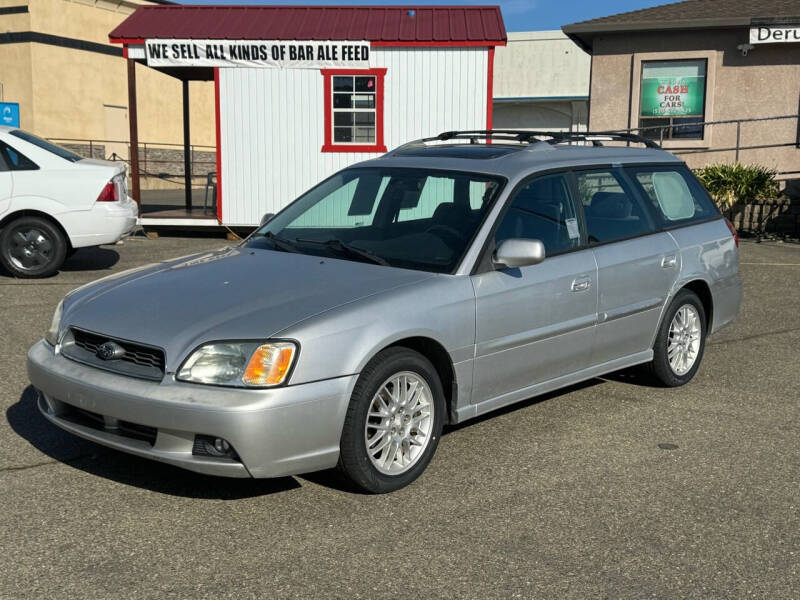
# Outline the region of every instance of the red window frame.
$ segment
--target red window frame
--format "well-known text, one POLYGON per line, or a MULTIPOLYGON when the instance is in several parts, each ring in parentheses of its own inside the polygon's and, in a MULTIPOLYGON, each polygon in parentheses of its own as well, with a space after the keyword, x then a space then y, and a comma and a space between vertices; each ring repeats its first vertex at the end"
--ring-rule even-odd
POLYGON ((324 125, 325 129, 324 144, 321 149, 322 152, 332 152, 341 153, 345 152, 356 153, 361 152, 365 153, 386 152, 387 148, 384 144, 384 79, 387 69, 382 67, 372 69, 324 69, 320 71, 324 79, 324 125), (332 89, 332 77, 337 75, 357 76, 362 75, 372 75, 376 77, 376 91, 375 144, 346 144, 333 142, 332 89))

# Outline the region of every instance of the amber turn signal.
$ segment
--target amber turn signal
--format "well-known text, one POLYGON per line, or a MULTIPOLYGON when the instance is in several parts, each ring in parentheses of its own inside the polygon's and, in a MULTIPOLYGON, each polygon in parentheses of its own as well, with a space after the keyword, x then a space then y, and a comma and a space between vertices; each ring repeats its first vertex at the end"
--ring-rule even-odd
POLYGON ((296 348, 292 342, 274 342, 259 346, 253 353, 248 363, 242 379, 245 384, 253 386, 272 386, 282 384, 287 376, 293 361, 296 348))

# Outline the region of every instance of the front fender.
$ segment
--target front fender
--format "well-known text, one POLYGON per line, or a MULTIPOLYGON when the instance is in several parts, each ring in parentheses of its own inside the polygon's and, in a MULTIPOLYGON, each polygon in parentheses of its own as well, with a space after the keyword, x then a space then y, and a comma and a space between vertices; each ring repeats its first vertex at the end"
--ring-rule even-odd
POLYGON ((275 337, 286 337, 299 340, 301 347, 291 384, 296 384, 360 373, 366 364, 381 350, 405 338, 414 337, 426 337, 438 342, 449 354, 454 364, 472 359, 475 333, 475 298, 469 278, 458 276, 437 276, 405 287, 393 289, 332 310, 294 325, 278 333, 275 337))

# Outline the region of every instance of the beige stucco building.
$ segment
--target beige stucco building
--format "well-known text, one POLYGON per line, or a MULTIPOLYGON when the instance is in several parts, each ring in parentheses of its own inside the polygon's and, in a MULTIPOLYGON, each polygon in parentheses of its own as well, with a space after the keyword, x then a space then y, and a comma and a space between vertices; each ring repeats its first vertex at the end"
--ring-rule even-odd
MULTIPOLYGON (((62 140, 109 140, 127 142, 129 136, 127 107, 128 103, 126 64, 120 46, 109 44, 108 33, 139 6, 152 3, 141 0, 0 0, 0 102, 19 102, 21 127, 44 137, 62 140)), ((139 143, 183 144, 181 81, 137 64, 139 143)), ((190 88, 191 106, 191 144, 215 146, 215 134, 213 83, 192 81, 190 88)), ((114 152, 127 158, 127 145, 123 144, 103 144, 106 157, 114 152)))
POLYGON ((504 129, 527 129, 561 131, 577 131, 586 130, 588 111, 590 56, 561 31, 509 32, 506 46, 497 48, 494 56, 493 127, 504 129))
POLYGON ((800 109, 800 3, 781 0, 689 0, 564 26, 563 31, 592 55, 589 126, 591 130, 639 128, 642 134, 663 141, 663 146, 683 157, 693 167, 722 162, 756 163, 777 169, 781 180, 800 179, 800 161, 798 113, 800 109), (784 116, 789 118, 749 122, 709 123, 784 116))

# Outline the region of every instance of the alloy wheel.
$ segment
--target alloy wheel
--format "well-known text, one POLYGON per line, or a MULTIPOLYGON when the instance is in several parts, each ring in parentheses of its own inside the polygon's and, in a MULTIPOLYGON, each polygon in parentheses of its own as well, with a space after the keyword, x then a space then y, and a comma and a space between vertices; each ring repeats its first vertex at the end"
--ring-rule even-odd
POLYGON ((678 376, 682 376, 692 369, 697 359, 700 347, 701 335, 700 319, 697 310, 690 304, 684 304, 678 310, 674 316, 670 325, 667 346, 667 356, 671 370, 678 376))
POLYGON ((409 371, 404 371, 395 374, 385 380, 371 400, 366 420, 364 438, 368 455, 373 465, 380 473, 393 476, 405 473, 414 466, 423 454, 431 439, 434 420, 434 404, 430 385, 419 375, 409 371))

